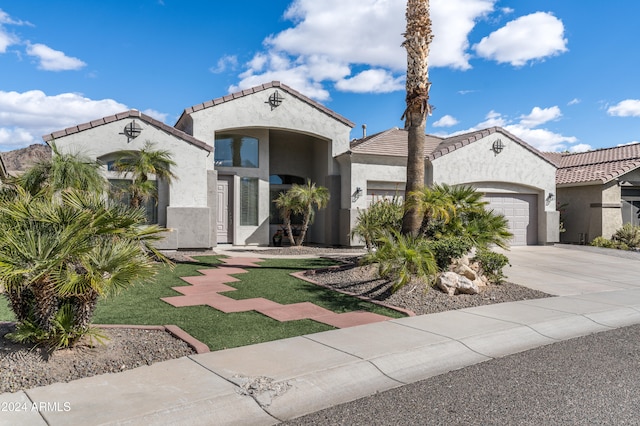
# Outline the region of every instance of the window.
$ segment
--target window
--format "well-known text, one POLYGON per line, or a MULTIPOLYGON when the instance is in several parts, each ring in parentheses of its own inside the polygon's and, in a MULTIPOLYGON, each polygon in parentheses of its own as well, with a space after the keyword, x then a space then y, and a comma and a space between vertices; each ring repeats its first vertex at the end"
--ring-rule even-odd
POLYGON ((240 179, 240 226, 258 226, 258 178, 250 178, 244 177, 240 179))
MULTIPOLYGON (((129 190, 131 184, 131 180, 121 179, 109 179, 111 193, 116 200, 125 205, 129 206, 131 201, 131 196, 129 190)), ((158 224, 157 213, 157 203, 155 199, 151 198, 144 202, 142 206, 145 210, 146 217, 149 224, 158 224)), ((156 189, 155 193, 157 194, 157 182, 153 181, 154 185, 156 185, 156 189)))
POLYGON ((224 167, 234 167, 259 168, 259 143, 258 139, 250 137, 237 135, 228 135, 224 136, 216 137, 215 144, 215 152, 214 156, 215 166, 224 167))

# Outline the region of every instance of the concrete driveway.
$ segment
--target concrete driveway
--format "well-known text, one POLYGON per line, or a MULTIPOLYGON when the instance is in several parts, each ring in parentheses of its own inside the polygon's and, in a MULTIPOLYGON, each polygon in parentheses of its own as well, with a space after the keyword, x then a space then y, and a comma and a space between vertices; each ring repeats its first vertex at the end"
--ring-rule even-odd
POLYGON ((558 246, 525 246, 513 247, 508 251, 503 251, 509 258, 512 267, 506 267, 504 271, 508 281, 559 296, 567 296, 628 289, 640 288, 640 253, 620 251, 582 246, 556 245, 558 246))

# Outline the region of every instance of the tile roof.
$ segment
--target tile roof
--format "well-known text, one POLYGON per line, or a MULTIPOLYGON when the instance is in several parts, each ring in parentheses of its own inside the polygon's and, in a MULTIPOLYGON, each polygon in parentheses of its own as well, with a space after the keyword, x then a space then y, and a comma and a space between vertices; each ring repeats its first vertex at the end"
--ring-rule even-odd
POLYGON ((553 158, 558 167, 556 185, 563 185, 593 182, 606 183, 640 167, 640 144, 632 144, 617 147, 601 149, 579 153, 545 153, 549 158, 553 158))
MULTIPOLYGON (((408 153, 408 131, 404 129, 400 129, 396 127, 391 129, 362 138, 351 142, 351 152, 372 155, 407 157, 408 153)), ((442 138, 434 136, 427 135, 424 151, 425 158, 436 147, 442 142, 442 138)))
MULTIPOLYGON (((505 135, 547 162, 553 163, 540 152, 525 142, 500 127, 495 127, 487 129, 481 130, 458 135, 447 138, 443 138, 431 135, 427 135, 424 152, 424 156, 431 161, 456 150, 479 140, 489 135, 497 132, 505 135)), ((408 131, 403 129, 394 128, 360 139, 351 142, 350 152, 373 155, 382 155, 404 157, 408 155, 407 144, 408 146, 408 131)))
POLYGON ((273 81, 234 93, 217 98, 185 109, 178 120, 176 126, 180 123, 184 116, 201 110, 219 105, 242 97, 247 96, 274 88, 278 88, 288 93, 324 113, 352 128, 356 125, 349 120, 288 86, 278 81, 273 81))
POLYGON ((58 131, 43 136, 43 140, 47 143, 61 137, 81 132, 88 129, 98 127, 113 122, 124 119, 135 118, 154 126, 195 146, 209 152, 213 152, 213 147, 202 141, 182 131, 177 129, 138 111, 134 109, 102 118, 58 131))

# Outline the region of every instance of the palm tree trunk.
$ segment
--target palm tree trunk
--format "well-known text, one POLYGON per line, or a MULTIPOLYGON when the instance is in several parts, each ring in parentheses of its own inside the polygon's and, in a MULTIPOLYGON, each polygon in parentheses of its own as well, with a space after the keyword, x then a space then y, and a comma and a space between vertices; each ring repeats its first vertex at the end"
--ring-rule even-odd
POLYGON ((51 331, 53 328, 53 320, 58 310, 59 298, 54 284, 48 279, 46 278, 33 284, 31 288, 35 299, 35 320, 38 327, 46 331, 51 331))
POLYGON ((80 297, 76 297, 73 301, 73 312, 74 328, 85 331, 89 328, 97 303, 99 295, 94 289, 90 289, 80 297))
MULTIPOLYGON (((426 136, 426 118, 430 109, 428 102, 430 84, 428 80, 428 57, 430 43, 433 37, 431 30, 431 23, 428 0, 408 0, 406 14, 407 28, 403 45, 407 51, 406 109, 403 116, 408 133, 407 179, 405 197, 409 197, 411 193, 419 190, 424 186, 425 174, 425 167, 424 148, 426 136)), ((412 203, 406 208, 402 223, 402 234, 416 236, 422 223, 422 216, 416 205, 412 203)))

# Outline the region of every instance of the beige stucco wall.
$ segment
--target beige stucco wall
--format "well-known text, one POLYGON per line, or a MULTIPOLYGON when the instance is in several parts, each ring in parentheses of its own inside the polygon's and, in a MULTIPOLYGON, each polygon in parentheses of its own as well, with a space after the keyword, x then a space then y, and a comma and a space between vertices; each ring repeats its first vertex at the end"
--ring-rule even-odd
POLYGON ((333 198, 328 208, 318 213, 315 222, 309 231, 308 241, 329 244, 339 244, 336 225, 340 196, 340 188, 335 179, 339 172, 338 162, 333 157, 348 150, 351 127, 281 88, 276 89, 284 99, 280 107, 272 108, 267 102, 270 95, 275 92, 275 88, 242 97, 191 113, 180 120, 177 127, 189 132, 195 137, 214 146, 216 135, 225 134, 239 134, 258 138, 260 142, 259 169, 214 167, 220 175, 234 175, 234 245, 268 245, 275 228, 269 225, 270 196, 269 191, 269 176, 273 174, 286 174, 309 178, 318 185, 330 187, 333 198), (239 226, 239 181, 240 177, 259 177, 259 220, 257 226, 239 226))
POLYGON ((558 201, 563 204, 564 216, 564 224, 566 231, 561 236, 561 241, 565 243, 587 243, 599 236, 610 238, 616 230, 622 226, 622 218, 620 206, 621 194, 617 181, 613 181, 603 185, 599 184, 558 188, 558 201))
MULTIPOLYGON (((202 212, 209 212, 207 188, 207 172, 213 170, 213 162, 208 152, 174 136, 153 125, 136 118, 136 121, 142 128, 140 135, 130 141, 123 132, 124 126, 132 121, 132 118, 126 118, 58 138, 54 141, 61 152, 82 153, 93 159, 107 157, 116 151, 141 149, 147 140, 155 143, 157 149, 169 150, 176 165, 171 168, 176 177, 170 187, 159 185, 159 193, 158 218, 161 225, 174 229, 174 234, 170 236, 171 243, 166 247, 160 244, 161 248, 211 248, 210 233, 210 224, 207 217, 204 221, 202 212), (187 225, 169 212, 170 208, 197 209, 200 213, 187 225), (181 228, 185 226, 194 227, 183 235, 197 235, 196 239, 181 239, 181 228)), ((106 176, 115 177, 112 173, 108 173, 105 165, 102 170, 106 176)))
POLYGON ((555 202, 556 192, 555 182, 556 168, 550 163, 502 133, 495 133, 433 160, 432 169, 428 175, 428 184, 439 183, 446 183, 451 185, 468 184, 483 192, 533 194, 537 195, 538 215, 538 241, 542 244, 557 242, 559 238, 558 232, 559 220, 555 202), (504 147, 498 155, 492 149, 492 145, 498 139, 502 140, 504 147), (551 193, 554 198, 549 202, 545 202, 551 193))

